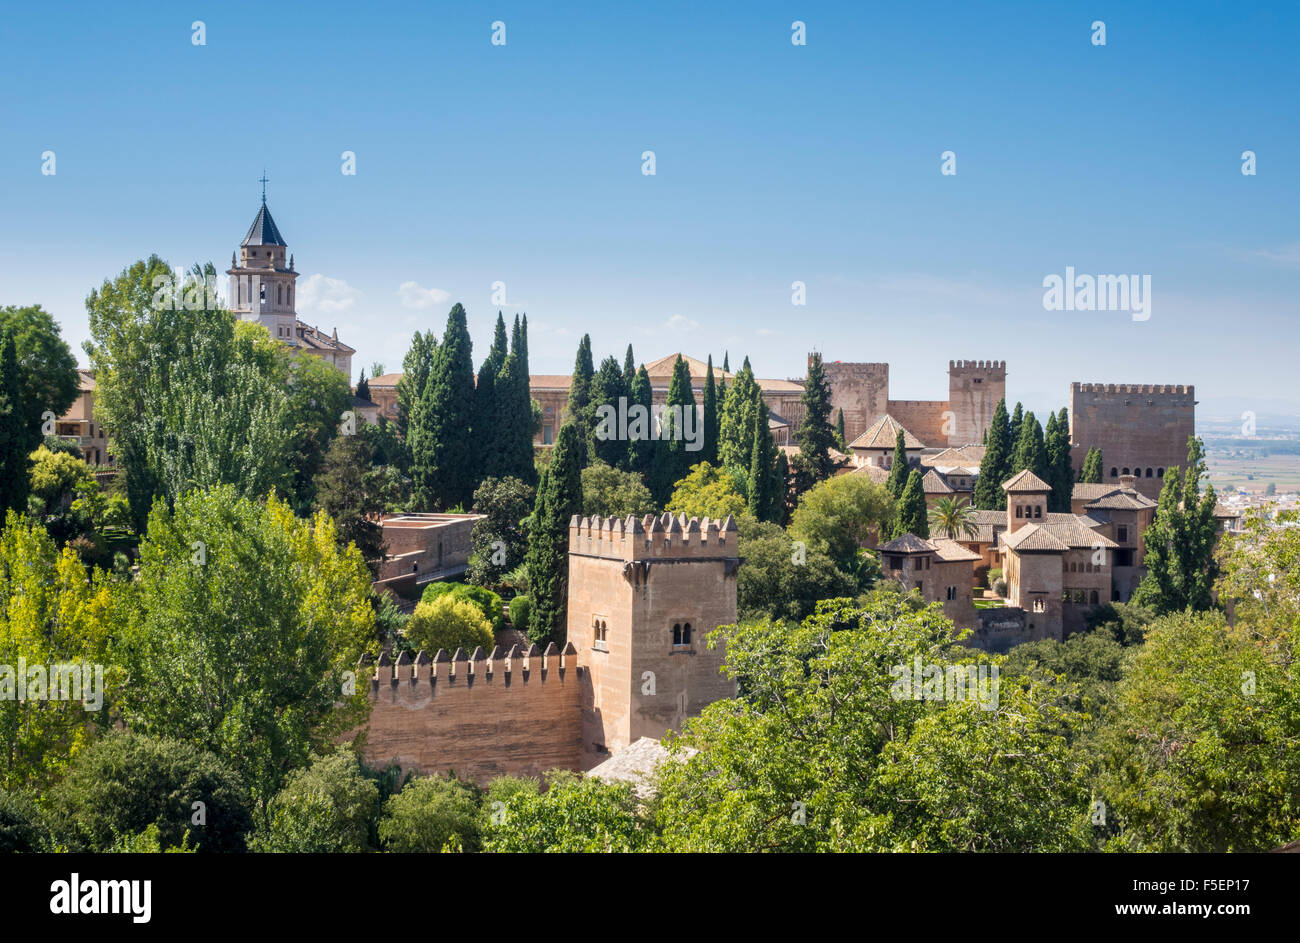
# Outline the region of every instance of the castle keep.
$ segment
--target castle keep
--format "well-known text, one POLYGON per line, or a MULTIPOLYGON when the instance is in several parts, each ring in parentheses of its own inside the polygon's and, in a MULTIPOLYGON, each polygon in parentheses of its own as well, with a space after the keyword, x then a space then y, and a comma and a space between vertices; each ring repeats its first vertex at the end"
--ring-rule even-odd
POLYGON ((538 775, 555 768, 587 770, 641 737, 659 738, 713 701, 735 695, 734 684, 720 675, 724 648, 708 649, 705 638, 713 629, 736 621, 737 532, 735 522, 665 516, 621 519, 573 518, 570 528, 567 645, 474 652, 401 654, 395 664, 387 654, 381 656, 371 683, 372 710, 365 742, 366 761, 382 767, 391 761, 424 774, 453 771, 483 784, 500 775, 538 775))
POLYGON ((1123 476, 1133 475, 1137 492, 1151 498, 1158 498, 1165 469, 1186 464, 1189 439, 1194 433, 1195 407, 1194 388, 1190 385, 1075 383, 1071 384, 1069 412, 1075 469, 1080 469, 1089 447, 1096 446, 1102 451, 1104 481, 1115 483, 1123 476))

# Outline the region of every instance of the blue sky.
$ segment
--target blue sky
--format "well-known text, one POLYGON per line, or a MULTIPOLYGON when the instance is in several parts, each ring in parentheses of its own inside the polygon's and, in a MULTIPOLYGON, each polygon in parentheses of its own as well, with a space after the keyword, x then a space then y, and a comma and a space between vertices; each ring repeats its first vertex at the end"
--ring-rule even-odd
POLYGON ((1300 263, 1299 4, 1061 2, 628 4, 216 4, 10 6, 0 18, 0 303, 40 303, 57 316, 74 347, 87 335, 83 298, 92 286, 153 251, 179 265, 210 259, 223 269, 255 214, 265 165, 270 207, 302 271, 299 314, 357 347, 356 367, 378 360, 397 370, 413 329, 440 328, 453 301, 466 304, 480 358, 493 325, 492 282, 506 282, 507 313, 528 312, 533 372, 568 372, 578 337, 590 331, 598 357, 633 345, 643 361, 674 351, 750 358, 760 376, 801 376, 809 349, 833 359, 889 361, 894 398, 944 398, 949 359, 1006 359, 1009 395, 1039 409, 1064 403, 1070 381, 1194 383, 1203 403, 1300 404, 1293 367, 1300 263), (1044 311, 1042 279, 1069 266, 1081 273, 1152 275, 1152 314, 1044 311), (790 44, 792 21, 807 23, 807 46, 790 44), (1241 153, 1256 151, 1258 175, 1242 176, 1241 153), (792 281, 807 283, 807 305, 791 305, 792 281), (506 46, 490 44, 492 21, 506 22, 506 46), (957 175, 940 175, 943 151, 956 152, 957 175), (642 151, 656 151, 656 176, 641 174, 642 151), (207 46, 191 45, 192 21, 205 22, 207 46), (1106 22, 1106 46, 1090 43, 1092 21, 1106 22), (340 173, 342 151, 356 152, 356 176, 340 173), (40 174, 44 150, 56 152, 57 175, 40 174))

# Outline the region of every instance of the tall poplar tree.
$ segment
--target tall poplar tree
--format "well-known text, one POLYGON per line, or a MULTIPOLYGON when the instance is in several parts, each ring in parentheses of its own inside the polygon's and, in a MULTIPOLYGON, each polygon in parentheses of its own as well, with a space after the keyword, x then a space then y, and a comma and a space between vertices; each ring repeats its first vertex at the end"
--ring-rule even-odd
POLYGON ((1005 398, 999 401, 986 436, 985 451, 974 488, 973 501, 976 508, 987 510, 1005 510, 1006 495, 1001 486, 1009 476, 1007 472, 1011 458, 1011 446, 1008 415, 1005 398))
POLYGON ((413 497, 419 510, 444 510, 458 506, 469 507, 478 481, 475 461, 476 449, 472 428, 475 410, 474 376, 472 362, 472 347, 464 307, 458 303, 450 310, 442 341, 438 348, 430 375, 417 408, 411 443, 412 457, 413 497))
POLYGON ((566 636, 569 528, 572 516, 580 514, 582 505, 581 473, 585 448, 575 423, 568 422, 560 429, 549 465, 543 471, 529 530, 529 542, 526 558, 529 576, 529 593, 532 604, 528 634, 532 641, 543 646, 551 641, 562 647, 566 636))
POLYGON ((748 472, 753 448, 754 417, 761 393, 746 357, 744 365, 736 376, 722 409, 718 460, 725 466, 748 472))
POLYGON ((1191 435, 1188 442, 1187 468, 1171 467, 1167 469, 1153 521, 1144 534, 1146 574, 1133 597, 1132 602, 1151 608, 1161 615, 1185 610, 1204 611, 1213 607, 1213 589, 1218 570, 1215 554, 1218 524, 1214 514, 1217 498, 1214 488, 1209 484, 1202 496, 1199 483, 1206 474, 1203 445, 1199 438, 1191 435))
POLYGON ((712 356, 708 355, 707 371, 703 397, 703 421, 704 445, 698 461, 706 461, 713 465, 717 464, 718 441, 720 430, 720 416, 713 370, 712 356))
POLYGON ((623 367, 623 374, 625 382, 629 388, 636 374, 636 363, 633 352, 633 346, 629 343, 626 350, 623 367))
POLYGON ((399 436, 410 439, 410 422, 431 372, 438 341, 431 330, 424 334, 416 330, 409 348, 403 359, 403 374, 396 384, 397 410, 396 428, 399 436))

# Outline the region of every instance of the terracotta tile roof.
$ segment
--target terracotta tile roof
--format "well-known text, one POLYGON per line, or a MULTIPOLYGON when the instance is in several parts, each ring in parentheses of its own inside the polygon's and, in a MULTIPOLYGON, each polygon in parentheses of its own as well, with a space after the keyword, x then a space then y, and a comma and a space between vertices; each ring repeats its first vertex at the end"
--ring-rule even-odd
POLYGON ((930 542, 910 533, 906 533, 877 548, 882 552, 891 553, 911 553, 934 552, 936 548, 930 542))
POLYGON ((886 414, 876 418, 870 427, 848 445, 852 449, 881 449, 894 448, 898 431, 903 430, 905 449, 920 449, 924 447, 922 442, 908 431, 890 415, 886 414))
POLYGON ((566 391, 570 388, 572 380, 571 375, 530 375, 529 380, 530 388, 536 390, 561 390, 566 391))
POLYGON ((1143 495, 1117 491, 1085 504, 1085 509, 1130 510, 1138 510, 1157 506, 1155 502, 1143 495))
POLYGON ((982 543, 996 543, 996 536, 998 531, 1005 530, 1007 522, 1007 516, 1005 511, 977 509, 973 512, 975 522, 979 530, 976 540, 982 543))
MULTIPOLYGON (((676 359, 680 356, 686 365, 692 380, 697 381, 702 385, 707 381, 708 362, 676 352, 644 364, 646 370, 652 381, 656 378, 666 379, 671 377, 674 369, 676 359)), ((733 373, 723 373, 720 363, 714 363, 714 371, 715 382, 725 377, 729 387, 734 377, 733 373)))
POLYGON ((888 470, 876 465, 862 465, 852 470, 851 474, 860 474, 868 477, 871 481, 882 484, 888 480, 889 474, 888 470))
POLYGON ((1006 546, 1018 552, 1065 552, 1070 549, 1069 545, 1055 535, 1044 525, 1030 524, 1018 529, 1015 533, 1003 535, 1002 540, 1006 546))
POLYGON ((981 555, 964 547, 960 542, 946 538, 935 538, 930 541, 936 551, 937 556, 944 562, 974 562, 982 559, 981 555))
POLYGON ((404 374, 399 372, 397 373, 388 373, 375 377, 370 378, 368 383, 372 388, 376 387, 385 389, 390 388, 394 388, 404 374))
POLYGON ((934 466, 944 465, 957 466, 968 466, 973 465, 977 468, 983 458, 985 447, 976 445, 967 445, 967 446, 944 448, 933 454, 923 456, 921 460, 923 464, 934 466))
POLYGON ((1119 489, 1117 484, 1075 482, 1072 489, 1072 500, 1094 500, 1119 489))
POLYGON ((78 369, 79 383, 79 389, 81 392, 94 391, 96 388, 96 383, 93 371, 82 369, 78 369))
POLYGON ((337 339, 337 337, 326 334, 315 327, 300 320, 296 320, 296 329, 297 337, 301 345, 311 349, 328 350, 346 353, 356 353, 355 349, 337 339))
POLYGON ((952 494, 956 491, 933 469, 929 469, 922 478, 922 484, 924 493, 929 494, 952 494))
POLYGON ((1002 484, 1002 488, 1009 493, 1046 493, 1052 490, 1050 486, 1028 469, 1024 469, 1013 477, 1002 484))

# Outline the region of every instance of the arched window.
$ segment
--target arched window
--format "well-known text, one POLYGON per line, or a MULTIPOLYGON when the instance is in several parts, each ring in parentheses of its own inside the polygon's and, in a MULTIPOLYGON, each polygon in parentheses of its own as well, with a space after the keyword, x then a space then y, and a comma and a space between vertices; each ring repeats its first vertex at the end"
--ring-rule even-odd
POLYGON ((682 644, 687 645, 691 644, 691 624, 688 622, 683 625, 682 634, 682 644))
POLYGON ((1165 473, 1165 468, 1157 468, 1157 477, 1163 478, 1165 473))
POLYGON ((277 285, 277 304, 283 304, 283 285, 277 285))
POLYGON ((1099 602, 1099 597, 1098 590, 1094 589, 1090 593, 1090 603, 1093 605, 1097 605, 1099 602))
POLYGON ((1147 467, 1145 471, 1145 478, 1153 478, 1153 470, 1151 467, 1147 467))
POLYGON ((1112 467, 1110 471, 1110 477, 1114 478, 1118 476, 1116 467, 1112 467))
POLYGON ((682 627, 680 623, 676 623, 673 627, 673 645, 678 645, 682 644, 682 627))
POLYGON ((1125 466, 1122 470, 1122 473, 1125 477, 1131 474, 1131 469, 1125 466))

